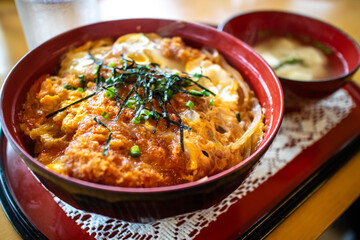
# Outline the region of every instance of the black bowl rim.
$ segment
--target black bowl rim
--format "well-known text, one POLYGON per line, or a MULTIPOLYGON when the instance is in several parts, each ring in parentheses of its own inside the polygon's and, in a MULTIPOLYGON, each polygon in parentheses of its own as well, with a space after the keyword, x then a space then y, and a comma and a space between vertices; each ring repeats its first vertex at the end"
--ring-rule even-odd
POLYGON ((300 17, 327 25, 337 31, 342 37, 346 38, 352 42, 355 47, 355 50, 357 50, 359 57, 358 62, 354 69, 336 77, 326 78, 318 80, 319 79, 309 81, 309 80, 292 79, 278 76, 279 79, 291 82, 306 83, 321 83, 334 81, 338 81, 346 79, 354 74, 360 67, 360 45, 346 32, 330 23, 324 21, 307 15, 288 11, 279 11, 273 10, 263 11, 260 10, 256 11, 247 11, 243 13, 236 14, 226 20, 217 27, 218 30, 223 31, 224 27, 231 21, 236 18, 241 16, 262 13, 289 15, 300 17))
POLYGON ((109 24, 112 22, 141 21, 164 21, 170 23, 179 22, 203 28, 205 28, 210 31, 216 31, 217 33, 226 37, 238 44, 251 53, 257 56, 259 61, 264 64, 269 71, 273 76, 280 95, 279 117, 276 122, 273 122, 274 130, 267 135, 257 150, 243 161, 217 174, 192 182, 175 185, 165 186, 160 187, 142 188, 123 187, 99 184, 63 175, 59 173, 50 170, 40 163, 18 144, 11 135, 5 123, 3 112, 1 108, 0 115, 0 119, 3 131, 10 144, 26 164, 28 164, 33 171, 42 175, 41 172, 54 177, 71 185, 75 185, 81 188, 88 188, 100 191, 128 194, 137 194, 160 193, 181 191, 198 187, 220 180, 232 173, 251 163, 256 156, 263 154, 270 145, 279 130, 283 118, 284 110, 284 96, 281 84, 275 73, 271 68, 252 48, 242 41, 228 33, 216 29, 207 25, 180 20, 172 19, 148 18, 131 18, 129 19, 122 19, 98 22, 75 28, 55 36, 36 47, 21 58, 8 74, 4 82, 0 95, 0 101, 3 102, 3 92, 8 79, 11 74, 24 59, 28 58, 41 47, 50 43, 61 36, 69 34, 74 31, 78 31, 81 29, 88 28, 96 25, 109 24), (32 169, 33 166, 36 170, 32 169))

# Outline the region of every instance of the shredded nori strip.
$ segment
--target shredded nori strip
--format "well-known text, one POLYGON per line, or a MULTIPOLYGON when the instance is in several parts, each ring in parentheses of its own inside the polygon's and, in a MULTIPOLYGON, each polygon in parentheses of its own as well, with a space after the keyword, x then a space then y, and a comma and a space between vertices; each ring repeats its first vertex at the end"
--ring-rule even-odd
POLYGON ((90 98, 94 96, 100 92, 102 91, 102 89, 100 90, 95 92, 91 94, 90 94, 87 96, 72 103, 58 110, 47 115, 46 114, 46 118, 49 118, 55 115, 60 112, 61 112, 74 105, 90 98))
MULTIPOLYGON (((138 118, 142 109, 147 109, 155 114, 156 124, 152 134, 155 134, 160 117, 166 120, 168 129, 171 123, 179 127, 180 141, 182 151, 184 151, 183 130, 191 130, 191 128, 183 124, 181 117, 172 104, 171 100, 175 94, 181 92, 197 97, 202 97, 205 95, 196 91, 191 92, 185 89, 191 86, 195 85, 200 88, 215 96, 214 93, 197 82, 202 78, 211 79, 201 74, 191 74, 183 72, 181 75, 178 73, 171 73, 166 67, 164 72, 157 63, 152 63, 145 65, 138 64, 131 58, 125 58, 122 54, 119 66, 108 66, 103 64, 103 60, 97 60, 90 52, 88 53, 96 66, 96 72, 95 76, 96 90, 95 92, 64 107, 47 115, 46 118, 49 118, 65 110, 69 107, 88 99, 94 96, 104 90, 114 92, 116 103, 119 109, 114 121, 117 121, 122 113, 130 98, 135 100, 134 118, 138 118), (132 86, 124 99, 120 98, 118 90, 125 84, 132 86), (177 121, 170 119, 168 109, 169 104, 177 118, 177 121), (102 71, 111 70, 113 75, 105 80, 102 75, 102 71), (156 111, 153 101, 154 99, 158 102, 161 113, 156 111), (142 95, 137 91, 143 88, 142 95), (145 106, 150 103, 151 109, 145 106), (112 86, 114 90, 110 89, 112 86), (191 79, 196 78, 196 80, 191 79)), ((109 135, 103 155, 106 156, 107 154, 112 133, 100 120, 94 118, 95 121, 109 130, 109 135)))
POLYGON ((105 144, 104 150, 103 152, 103 156, 107 156, 110 144, 110 143, 112 136, 112 131, 103 123, 96 117, 92 118, 99 124, 103 127, 105 127, 109 132, 107 140, 105 144))
POLYGON ((241 123, 241 118, 240 113, 241 112, 236 113, 236 117, 239 123, 240 121, 241 123))
POLYGON ((173 106, 169 100, 169 105, 171 106, 177 117, 180 125, 179 127, 180 135, 180 142, 182 151, 184 151, 183 135, 183 129, 182 120, 180 116, 176 110, 173 106))

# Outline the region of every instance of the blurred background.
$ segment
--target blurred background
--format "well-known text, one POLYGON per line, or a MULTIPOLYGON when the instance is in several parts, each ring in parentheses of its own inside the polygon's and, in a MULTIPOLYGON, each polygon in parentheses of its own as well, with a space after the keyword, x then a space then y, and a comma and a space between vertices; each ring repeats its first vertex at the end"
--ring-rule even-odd
MULTIPOLYGON (((149 17, 177 19, 192 21, 214 25, 218 25, 230 17, 247 11, 262 10, 288 10, 314 17, 328 22, 340 28, 351 35, 357 42, 360 42, 360 29, 358 23, 353 20, 360 14, 360 0, 274 0, 270 1, 262 0, 157 0, 134 0, 128 1, 106 0, 95 0, 98 4, 98 14, 97 19, 103 21, 124 18, 145 18, 149 17)), ((14 0, 0 0, 0 81, 2 82, 9 71, 12 67, 28 50, 22 29, 20 20, 15 5, 14 0)), ((80 13, 84 7, 79 7, 80 13)), ((358 72, 356 76, 360 76, 358 72)))

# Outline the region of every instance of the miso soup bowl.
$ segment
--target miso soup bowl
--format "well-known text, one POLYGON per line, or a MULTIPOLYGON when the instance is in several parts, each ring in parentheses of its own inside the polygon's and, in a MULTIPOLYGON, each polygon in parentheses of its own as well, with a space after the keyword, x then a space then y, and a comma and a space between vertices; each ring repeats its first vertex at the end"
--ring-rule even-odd
POLYGON ((256 11, 238 15, 231 18, 218 27, 218 29, 231 34, 251 46, 272 37, 289 37, 294 38, 306 45, 311 45, 323 51, 329 61, 331 73, 330 77, 319 80, 305 80, 291 79, 278 76, 285 91, 301 97, 312 98, 319 98, 327 96, 335 91, 351 80, 352 75, 356 72, 360 65, 360 49, 358 44, 348 35, 341 30, 325 22, 309 17, 289 12, 273 11, 256 11))
POLYGON ((30 52, 20 60, 7 77, 1 92, 1 122, 5 135, 18 154, 47 189, 64 201, 79 209, 133 222, 149 222, 210 207, 223 199, 240 185, 254 165, 269 147, 279 128, 283 114, 283 94, 280 82, 270 67, 248 45, 231 35, 207 26, 181 21, 153 19, 129 19, 96 23, 75 29, 52 38, 30 52), (88 182, 59 174, 50 170, 36 160, 19 127, 18 114, 25 100, 27 91, 37 78, 46 73, 55 74, 62 55, 72 47, 81 45, 87 41, 109 37, 116 39, 121 35, 137 32, 147 33, 155 32, 164 37, 179 36, 183 38, 187 44, 196 47, 207 46, 219 50, 225 57, 230 64, 240 71, 247 83, 255 93, 265 111, 265 136, 260 146, 250 157, 227 170, 202 180, 183 184, 163 187, 145 188, 133 188, 110 186, 88 182))

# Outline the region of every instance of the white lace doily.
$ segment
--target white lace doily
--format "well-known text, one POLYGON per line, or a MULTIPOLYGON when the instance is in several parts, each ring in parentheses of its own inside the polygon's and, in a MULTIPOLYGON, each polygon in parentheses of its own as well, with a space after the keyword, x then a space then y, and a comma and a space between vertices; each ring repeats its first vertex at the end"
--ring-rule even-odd
POLYGON ((71 218, 91 235, 98 239, 194 239, 199 233, 201 229, 207 227, 211 222, 216 220, 218 216, 227 211, 230 206, 249 192, 253 191, 270 177, 274 175, 297 155, 318 140, 339 123, 350 113, 355 104, 352 99, 346 91, 341 89, 330 96, 324 99, 318 101, 312 100, 304 100, 295 102, 297 110, 291 113, 287 113, 284 117, 281 127, 272 145, 240 187, 231 194, 220 203, 210 208, 192 213, 163 220, 150 224, 138 224, 130 223, 96 214, 90 213, 76 209, 55 197, 55 201, 60 205, 67 215, 71 218))

